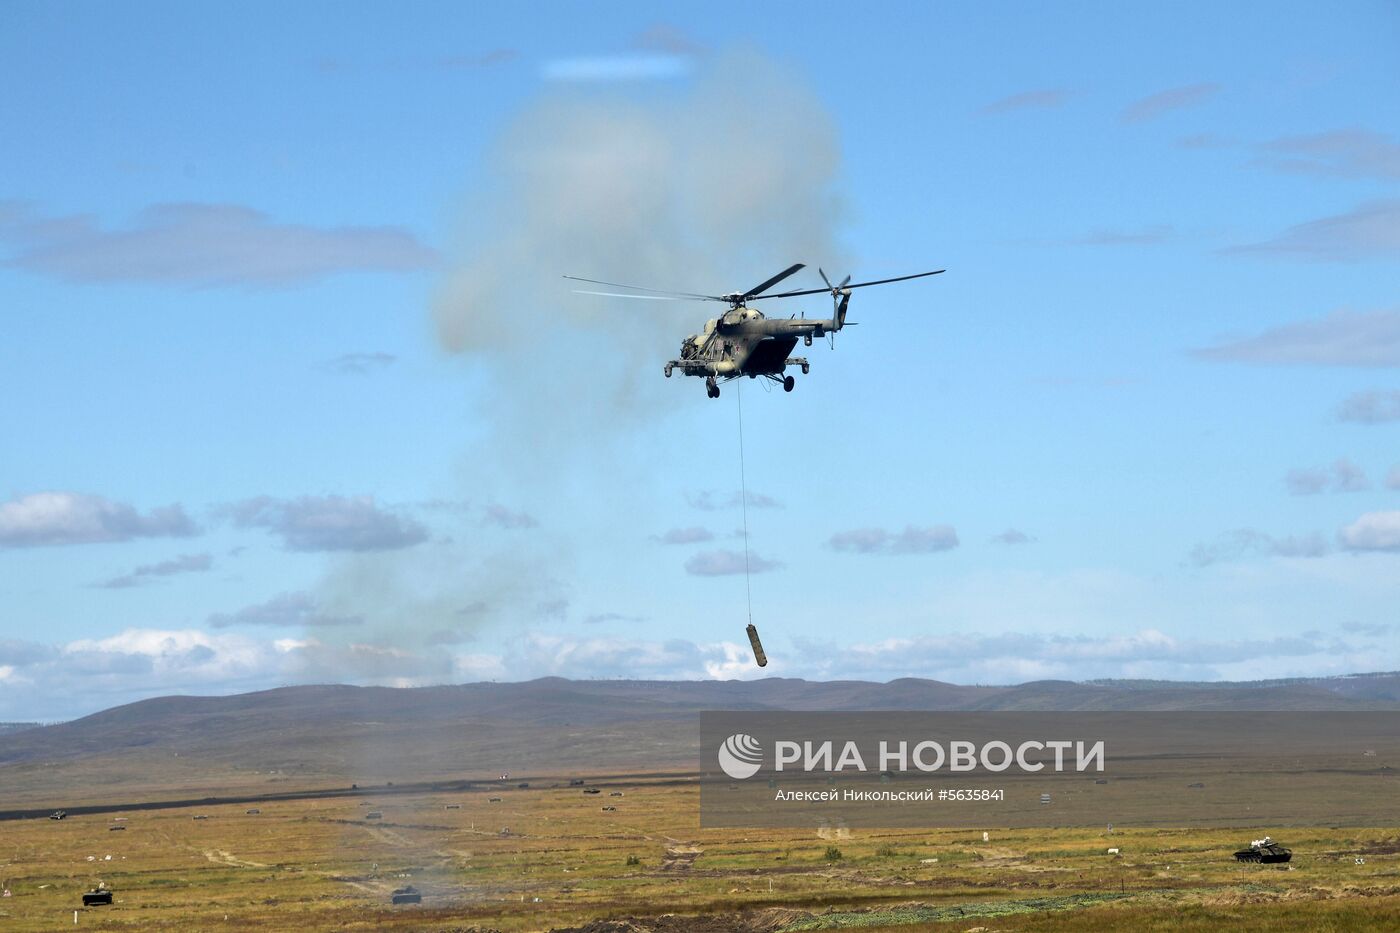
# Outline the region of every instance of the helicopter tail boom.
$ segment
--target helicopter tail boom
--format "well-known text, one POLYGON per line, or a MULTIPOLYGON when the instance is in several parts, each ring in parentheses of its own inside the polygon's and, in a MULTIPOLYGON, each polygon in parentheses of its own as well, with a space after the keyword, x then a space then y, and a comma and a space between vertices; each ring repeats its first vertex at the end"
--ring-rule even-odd
POLYGON ((837 331, 841 330, 845 325, 847 310, 851 294, 850 289, 841 289, 841 296, 835 307, 832 330, 837 331))

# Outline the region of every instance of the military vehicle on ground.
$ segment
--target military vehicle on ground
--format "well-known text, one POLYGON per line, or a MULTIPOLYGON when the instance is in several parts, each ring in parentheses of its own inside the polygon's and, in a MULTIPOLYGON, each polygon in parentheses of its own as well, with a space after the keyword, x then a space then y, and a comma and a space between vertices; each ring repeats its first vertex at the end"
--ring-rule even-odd
POLYGON ((396 905, 403 904, 416 904, 421 903, 422 898, 420 893, 412 884, 404 887, 397 889, 392 892, 392 903, 396 905))
POLYGON ((1266 836, 1264 838, 1252 841, 1249 847, 1236 852, 1234 856, 1237 861, 1251 863, 1286 863, 1291 861, 1292 851, 1272 841, 1270 837, 1266 836))
POLYGON ((111 905, 113 901, 113 892, 103 883, 99 882, 96 886, 82 895, 82 902, 84 907, 106 905, 111 905))

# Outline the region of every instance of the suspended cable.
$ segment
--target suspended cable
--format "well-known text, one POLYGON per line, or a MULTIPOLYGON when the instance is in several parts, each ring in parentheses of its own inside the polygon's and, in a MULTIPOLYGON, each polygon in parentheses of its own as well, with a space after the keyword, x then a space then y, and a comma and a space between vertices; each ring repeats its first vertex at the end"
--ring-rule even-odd
POLYGON ((745 567, 746 598, 748 622, 752 625, 752 611, 749 544, 747 517, 747 497, 743 429, 742 396, 741 382, 736 381, 736 395, 738 407, 738 425, 741 483, 741 497, 743 521, 743 532, 745 567))
POLYGON ((767 666, 767 659, 755 625, 752 620, 752 606, 750 556, 747 517, 747 494, 743 429, 742 396, 741 381, 736 381, 736 396, 738 408, 738 423, 741 484, 741 508, 743 519, 743 529, 745 572, 746 606, 748 622, 746 631, 752 647, 756 663, 761 667, 767 666))

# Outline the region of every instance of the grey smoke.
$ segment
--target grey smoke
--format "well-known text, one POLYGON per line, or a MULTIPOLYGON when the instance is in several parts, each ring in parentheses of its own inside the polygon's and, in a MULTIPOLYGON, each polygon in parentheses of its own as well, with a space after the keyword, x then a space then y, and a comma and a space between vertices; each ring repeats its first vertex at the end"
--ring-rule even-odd
POLYGON ((292 628, 338 626, 359 626, 363 620, 356 616, 331 615, 322 612, 317 602, 310 594, 303 592, 285 592, 262 603, 247 606, 232 613, 216 613, 209 616, 208 623, 216 629, 239 625, 292 628))
POLYGON ((480 188, 486 193, 468 208, 478 227, 468 232, 433 300, 433 316, 444 348, 473 358, 495 379, 483 410, 502 427, 500 442, 530 445, 533 463, 552 466, 602 447, 675 404, 679 394, 655 391, 661 365, 720 306, 702 302, 635 301, 576 294, 564 274, 708 294, 749 287, 796 260, 844 269, 834 235, 843 210, 834 190, 840 158, 835 125, 813 94, 786 72, 752 52, 733 52, 708 58, 693 80, 644 98, 621 89, 553 87, 510 123, 493 149, 480 188), (520 377, 539 367, 542 355, 568 361, 551 367, 548 379, 520 377))
MULTIPOLYGON (((548 522, 523 533, 534 516, 550 516, 571 490, 588 489, 570 515, 596 508, 599 523, 617 522, 613 499, 626 495, 628 527, 669 527, 647 512, 659 499, 635 470, 643 431, 678 406, 706 404, 703 393, 662 379, 662 364, 722 306, 703 302, 633 301, 575 294, 563 274, 712 294, 749 287, 796 261, 847 270, 835 241, 842 210, 836 191, 839 161, 836 127, 815 96, 796 78, 754 53, 697 56, 691 75, 659 81, 546 81, 540 95, 505 125, 470 183, 458 235, 432 299, 432 318, 441 344, 472 375, 472 398, 485 431, 470 439, 464 475, 478 521, 421 546, 384 553, 341 553, 315 595, 326 613, 364 616, 362 627, 321 630, 305 653, 312 667, 338 679, 394 676, 421 682, 465 677, 461 659, 440 648, 490 626, 547 626, 566 616, 576 541, 548 522), (465 604, 484 608, 464 616, 465 604)), ((735 572, 732 552, 715 552, 687 569, 700 575, 735 572)), ((815 269, 792 280, 819 286, 815 269)), ((268 527, 285 528, 279 511, 268 527)), ((755 571, 774 566, 756 558, 755 571)))

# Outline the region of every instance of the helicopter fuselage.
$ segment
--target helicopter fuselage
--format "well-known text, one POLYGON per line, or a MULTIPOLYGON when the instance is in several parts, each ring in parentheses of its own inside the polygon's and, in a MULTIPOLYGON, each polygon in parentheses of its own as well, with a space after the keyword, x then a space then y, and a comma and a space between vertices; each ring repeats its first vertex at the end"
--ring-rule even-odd
POLYGON ((768 378, 781 383, 786 391, 791 391, 794 383, 792 377, 783 375, 789 366, 799 366, 805 375, 810 367, 808 360, 790 356, 799 339, 811 344, 812 340, 843 328, 849 293, 842 296, 834 318, 828 319, 808 318, 769 319, 757 310, 741 305, 732 308, 718 318, 707 321, 701 333, 689 336, 682 343, 679 357, 665 364, 665 376, 670 377, 675 369, 687 376, 705 377, 709 397, 718 397, 718 383, 743 376, 768 378))

